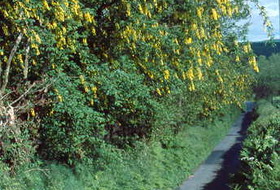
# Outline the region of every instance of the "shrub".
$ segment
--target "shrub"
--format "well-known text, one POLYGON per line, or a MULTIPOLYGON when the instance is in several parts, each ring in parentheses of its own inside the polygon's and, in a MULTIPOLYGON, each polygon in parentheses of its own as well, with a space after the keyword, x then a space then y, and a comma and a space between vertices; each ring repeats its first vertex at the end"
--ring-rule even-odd
POLYGON ((280 134, 279 128, 280 124, 280 112, 267 101, 262 100, 259 104, 258 112, 260 116, 250 127, 248 132, 248 136, 243 144, 243 148, 241 152, 241 168, 240 172, 235 179, 240 189, 249 189, 262 190, 264 189, 271 190, 280 189, 280 168, 279 164, 280 158, 280 140, 279 142, 280 134))

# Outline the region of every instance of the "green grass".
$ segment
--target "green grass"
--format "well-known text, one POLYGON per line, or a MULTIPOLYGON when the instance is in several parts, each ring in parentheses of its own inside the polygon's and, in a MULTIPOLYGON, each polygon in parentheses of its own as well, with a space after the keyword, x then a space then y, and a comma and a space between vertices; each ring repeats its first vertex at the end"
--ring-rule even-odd
POLYGON ((125 151, 118 150, 112 147, 104 147, 103 157, 91 164, 80 164, 74 169, 70 169, 65 166, 53 164, 38 168, 36 167, 23 168, 13 177, 8 177, 2 164, 1 173, 0 189, 7 190, 21 190, 25 189, 34 190, 97 190, 166 190, 173 189, 182 183, 199 165, 209 154, 214 147, 225 135, 236 117, 228 113, 228 116, 214 122, 209 127, 185 127, 185 130, 171 138, 165 144, 158 142, 140 142, 132 149, 125 151))

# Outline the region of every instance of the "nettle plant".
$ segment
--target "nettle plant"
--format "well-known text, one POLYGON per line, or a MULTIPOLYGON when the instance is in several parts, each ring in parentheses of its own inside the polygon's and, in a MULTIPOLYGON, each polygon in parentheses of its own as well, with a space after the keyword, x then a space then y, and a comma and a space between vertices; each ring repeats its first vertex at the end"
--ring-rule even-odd
MULTIPOLYGON (((39 133, 41 144, 39 149, 44 158, 53 158, 64 161, 94 155, 94 150, 105 141, 114 142, 120 146, 126 142, 131 142, 131 137, 136 138, 149 137, 159 101, 178 93, 177 83, 185 89, 180 96, 191 97, 201 91, 196 101, 204 108, 197 113, 206 117, 214 110, 218 110, 225 105, 234 104, 241 105, 248 95, 252 80, 251 69, 258 71, 256 60, 248 42, 238 42, 244 31, 239 30, 235 22, 248 16, 248 0, 194 0, 190 1, 174 0, 113 0, 109 1, 93 0, 33 0, 11 1, 3 0, 1 4, 0 50, 1 98, 14 90, 20 91, 24 96, 12 106, 26 105, 25 115, 41 122, 39 133), (44 90, 32 94, 24 90, 31 84, 45 84, 44 90)), ((253 1, 265 16, 257 1, 253 1)), ((9 102, 16 98, 9 95, 9 102)), ((7 106, 5 102, 1 102, 1 106, 7 106)))

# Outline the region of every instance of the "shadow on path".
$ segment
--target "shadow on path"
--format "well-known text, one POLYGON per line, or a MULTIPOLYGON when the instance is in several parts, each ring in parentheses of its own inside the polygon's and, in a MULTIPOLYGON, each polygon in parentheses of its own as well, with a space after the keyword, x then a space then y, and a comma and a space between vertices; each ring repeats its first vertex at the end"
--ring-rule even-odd
MULTIPOLYGON (((230 175, 236 173, 238 170, 240 163, 239 159, 240 151, 242 147, 242 142, 246 136, 247 127, 248 128, 252 121, 252 114, 251 110, 247 108, 247 109, 250 112, 246 112, 242 121, 241 128, 242 129, 238 131, 239 136, 236 136, 236 143, 232 145, 230 149, 224 153, 222 157, 223 161, 221 165, 221 169, 216 172, 216 176, 210 183, 206 184, 203 188, 205 190, 230 190, 229 186, 227 185, 229 182, 230 175)), ((213 152, 207 160, 206 160, 205 164, 211 164, 211 157, 215 157, 215 154, 219 154, 214 152, 213 152)), ((236 135, 229 134, 227 136, 234 136, 236 135)))
POLYGON ((246 112, 243 112, 240 116, 231 127, 228 133, 224 139, 215 147, 210 155, 188 179, 179 187, 176 189, 185 190, 229 190, 228 184, 230 179, 230 175, 236 173, 240 166, 239 157, 242 146, 242 142, 245 138, 247 129, 251 123, 253 118, 255 103, 251 102, 246 102, 246 112))

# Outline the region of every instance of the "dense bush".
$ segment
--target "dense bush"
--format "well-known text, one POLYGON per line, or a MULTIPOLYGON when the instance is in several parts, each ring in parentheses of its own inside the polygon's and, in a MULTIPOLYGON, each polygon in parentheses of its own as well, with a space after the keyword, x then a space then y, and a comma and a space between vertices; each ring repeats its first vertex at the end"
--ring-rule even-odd
POLYGON ((175 0, 133 1, 88 1, 84 0, 50 1, 45 0, 5 1, 0 3, 2 7, 0 14, 1 20, 0 36, 1 68, 1 107, 5 108, 11 106, 15 108, 15 116, 25 121, 32 121, 36 123, 33 132, 18 126, 19 131, 31 132, 29 140, 36 148, 37 154, 42 158, 71 164, 76 160, 88 160, 98 157, 98 148, 107 142, 123 149, 127 145, 133 146, 136 139, 150 138, 159 131, 171 131, 170 127, 179 132, 179 123, 191 123, 196 120, 212 119, 218 114, 220 109, 231 104, 241 105, 249 94, 252 77, 248 63, 254 70, 259 71, 249 43, 239 43, 238 39, 244 30, 235 30, 234 22, 248 16, 248 4, 244 1, 191 1, 183 2, 175 0))
POLYGON ((280 96, 273 96, 272 99, 272 103, 275 107, 280 108, 280 96))
POLYGON ((236 189, 269 190, 275 190, 280 188, 280 168, 279 164, 280 160, 280 133, 279 129, 280 123, 280 111, 274 107, 267 101, 261 100, 258 104, 258 110, 259 118, 250 126, 247 137, 243 145, 243 148, 241 154, 241 168, 240 172, 236 176, 236 183, 240 185, 236 185, 236 189))
POLYGON ((184 130, 179 134, 175 135, 171 138, 164 140, 165 144, 164 146, 159 142, 140 142, 134 144, 134 148, 123 151, 107 145, 99 149, 99 158, 95 159, 91 164, 86 163, 78 163, 74 169, 70 169, 66 166, 55 164, 41 165, 35 165, 30 168, 22 168, 14 177, 8 177, 9 168, 0 164, 0 189, 23 190, 27 189, 42 190, 47 190, 51 189, 58 190, 63 190, 68 189, 73 190, 77 189, 82 190, 118 190, 123 189, 127 190, 136 189, 150 190, 155 189, 173 189, 181 184, 199 165, 211 151, 216 144, 227 133, 228 129, 236 118, 239 113, 236 109, 232 108, 230 113, 223 117, 204 127, 200 126, 193 127, 189 126, 184 126, 184 130))

